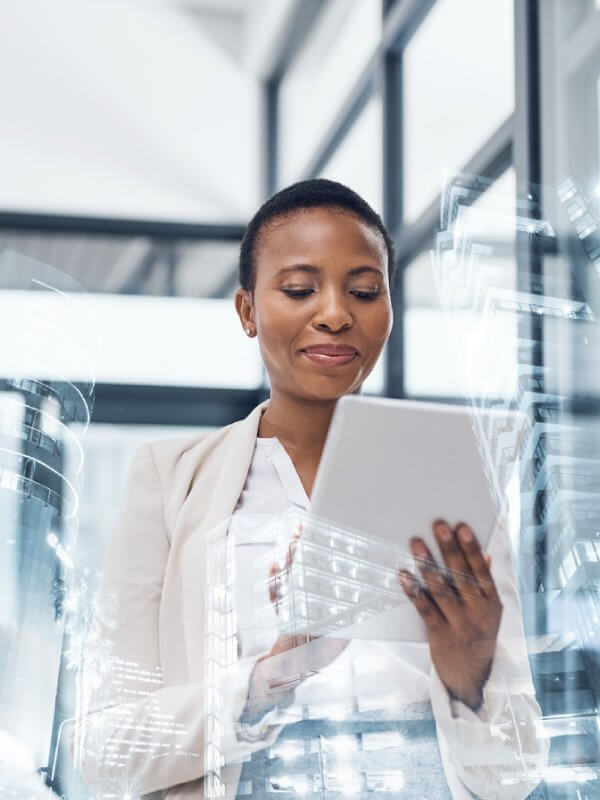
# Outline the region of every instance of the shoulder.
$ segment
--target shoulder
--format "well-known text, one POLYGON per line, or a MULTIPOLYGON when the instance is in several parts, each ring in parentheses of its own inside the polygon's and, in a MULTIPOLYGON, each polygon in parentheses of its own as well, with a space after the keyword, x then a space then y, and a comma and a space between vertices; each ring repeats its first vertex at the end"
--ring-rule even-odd
POLYGON ((134 461, 146 461, 149 468, 156 472, 163 487, 188 474, 196 472, 221 447, 226 444, 230 433, 243 424, 246 420, 240 420, 217 429, 199 433, 193 436, 177 437, 153 441, 147 443, 138 448, 134 456, 134 461))
POLYGON ((152 441, 139 448, 136 454, 136 458, 145 458, 151 460, 160 478, 164 481, 177 474, 196 467, 205 461, 210 454, 225 443, 231 431, 242 424, 245 420, 240 420, 217 429, 199 433, 194 436, 178 437, 160 440, 152 441))
POLYGON ((262 405, 261 403, 245 418, 211 431, 201 432, 194 436, 181 437, 152 441, 138 448, 133 458, 133 470, 138 476, 145 475, 162 495, 167 521, 172 520, 185 501, 195 483, 207 477, 216 470, 230 448, 236 447, 251 434, 255 437, 255 429, 262 405))

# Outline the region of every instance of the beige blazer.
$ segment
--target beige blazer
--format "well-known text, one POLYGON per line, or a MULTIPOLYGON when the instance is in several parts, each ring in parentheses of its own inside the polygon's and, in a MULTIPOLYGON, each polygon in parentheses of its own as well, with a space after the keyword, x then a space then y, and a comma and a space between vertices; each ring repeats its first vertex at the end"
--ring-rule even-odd
MULTIPOLYGON (((256 407, 247 418, 198 438, 169 440, 140 447, 132 461, 122 501, 108 545, 96 612, 96 622, 82 667, 78 701, 79 717, 73 736, 76 762, 96 797, 113 793, 122 798, 166 790, 169 798, 204 797, 204 777, 207 772, 220 776, 229 796, 234 796, 243 756, 262 747, 278 733, 275 726, 267 739, 256 743, 237 742, 234 726, 244 706, 249 666, 240 662, 235 676, 227 675, 226 705, 215 720, 207 719, 206 630, 205 620, 206 578, 206 536, 232 515, 244 485, 253 454, 259 421, 268 400, 256 407), (212 738, 220 740, 229 760, 238 759, 238 763, 221 770, 211 759, 219 759, 219 752, 211 752, 212 738), (226 722, 222 735, 213 734, 210 725, 226 722)), ((217 785, 208 795, 220 796, 217 785)))
MULTIPOLYGON (((212 632, 207 597, 214 597, 219 578, 206 571, 215 530, 222 536, 242 491, 254 451, 259 422, 266 400, 245 419, 198 438, 169 440, 141 447, 134 457, 123 498, 109 542, 95 616, 85 651, 78 686, 78 720, 72 735, 76 762, 95 796, 133 797, 161 791, 169 798, 235 797, 243 758, 274 741, 282 727, 276 719, 254 743, 240 737, 238 720, 246 700, 248 681, 253 664, 237 660, 234 668, 216 672, 208 651, 221 645, 212 632)), ((534 732, 540 713, 532 693, 528 667, 515 673, 517 679, 507 689, 508 668, 498 671, 499 648, 493 673, 483 693, 487 700, 483 716, 470 713, 456 716, 445 690, 434 671, 431 677, 431 698, 442 749, 464 783, 479 797, 525 798, 541 777, 547 746, 534 732), (478 755, 482 742, 493 763, 478 755), (515 763, 526 772, 514 782, 515 763), (498 710, 492 719, 484 716, 492 706, 498 710), (501 786, 501 776, 508 774, 511 780, 501 786)), ((518 620, 513 638, 524 655, 524 642, 512 565, 502 568, 503 553, 496 554, 493 562, 499 570, 498 587, 506 609, 503 624, 518 620)), ((468 796, 459 788, 454 796, 468 796)))

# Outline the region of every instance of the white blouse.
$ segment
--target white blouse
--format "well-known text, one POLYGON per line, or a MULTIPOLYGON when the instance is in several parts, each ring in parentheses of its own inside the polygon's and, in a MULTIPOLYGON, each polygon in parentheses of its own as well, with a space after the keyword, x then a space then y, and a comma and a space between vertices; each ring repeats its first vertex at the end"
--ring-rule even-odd
MULTIPOLYGON (((401 721, 409 708, 431 700, 444 770, 452 796, 458 800, 472 798, 464 783, 480 798, 525 798, 543 774, 547 749, 544 740, 532 745, 531 737, 539 736, 539 708, 535 700, 525 649, 518 599, 506 536, 495 533, 490 549, 494 575, 504 607, 503 617, 492 672, 483 691, 484 701, 477 713, 450 697, 432 665, 427 644, 402 641, 352 641, 334 662, 296 687, 294 702, 285 712, 283 723, 298 721, 301 706, 318 707, 323 715, 335 718, 353 697, 367 708, 382 708, 401 721)), ((308 511, 311 504, 287 451, 276 438, 257 438, 249 474, 228 528, 234 544, 236 580, 234 593, 242 658, 266 653, 278 637, 277 614, 267 601, 260 604, 271 608, 272 616, 256 626, 256 601, 252 587, 265 582, 269 551, 276 543, 257 537, 257 531, 268 530, 278 517, 293 508, 308 511)))

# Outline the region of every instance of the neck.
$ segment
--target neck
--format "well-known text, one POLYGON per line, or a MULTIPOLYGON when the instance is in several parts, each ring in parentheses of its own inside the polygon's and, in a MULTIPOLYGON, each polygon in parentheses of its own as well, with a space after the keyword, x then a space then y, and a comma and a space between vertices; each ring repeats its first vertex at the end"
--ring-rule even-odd
POLYGON ((336 403, 336 400, 312 402, 286 395, 273 390, 267 410, 263 413, 259 428, 259 436, 276 436, 290 453, 320 458, 336 403))

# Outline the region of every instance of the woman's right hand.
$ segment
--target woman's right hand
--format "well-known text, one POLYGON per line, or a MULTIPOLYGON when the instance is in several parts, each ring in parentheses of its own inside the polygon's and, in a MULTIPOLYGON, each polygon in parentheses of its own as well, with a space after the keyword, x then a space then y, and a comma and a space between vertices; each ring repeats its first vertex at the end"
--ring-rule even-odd
POLYGON ((323 636, 280 634, 269 653, 257 660, 251 675, 248 696, 245 712, 252 715, 269 710, 288 698, 289 694, 306 679, 317 674, 331 663, 341 654, 348 644, 350 640, 323 636))
MULTIPOLYGON (((273 707, 305 680, 318 673, 336 659, 348 644, 350 640, 323 636, 315 636, 308 634, 280 634, 269 652, 257 661, 251 675, 246 708, 248 713, 255 714, 273 707)), ((288 578, 294 560, 295 550, 301 534, 301 526, 289 546, 284 564, 274 564, 270 570, 269 596, 277 615, 283 602, 282 586, 288 578)))

